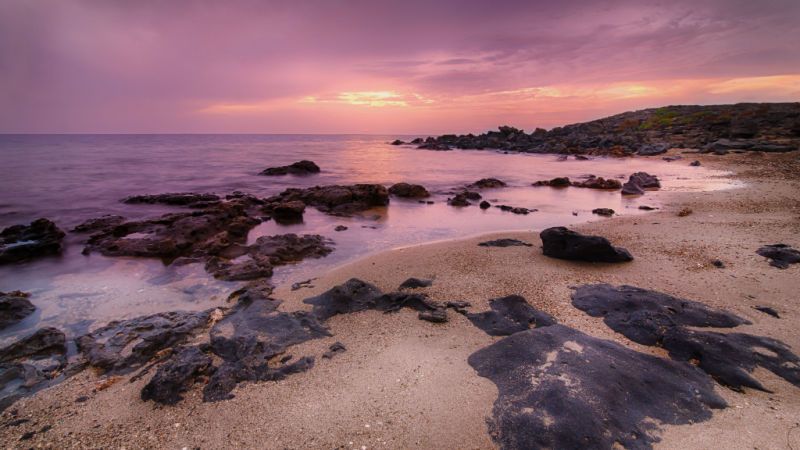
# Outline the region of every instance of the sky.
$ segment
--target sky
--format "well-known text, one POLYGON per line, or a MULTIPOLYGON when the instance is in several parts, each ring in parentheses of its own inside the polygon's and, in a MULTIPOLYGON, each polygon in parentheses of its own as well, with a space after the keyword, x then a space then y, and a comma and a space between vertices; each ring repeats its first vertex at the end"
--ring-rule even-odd
POLYGON ((332 133, 425 134, 481 132, 506 123, 529 131, 589 120, 624 111, 675 104, 800 101, 800 0, 547 1, 363 0, 222 1, 0 0, 0 133, 332 133))

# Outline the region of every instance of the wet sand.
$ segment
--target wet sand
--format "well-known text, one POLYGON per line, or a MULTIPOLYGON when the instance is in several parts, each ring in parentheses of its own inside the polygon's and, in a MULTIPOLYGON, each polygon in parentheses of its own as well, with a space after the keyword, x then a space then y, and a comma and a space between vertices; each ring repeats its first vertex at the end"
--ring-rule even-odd
MULTIPOLYGON (((328 322, 334 337, 306 342, 289 350, 295 356, 314 355, 318 361, 313 369, 278 382, 241 384, 230 401, 202 403, 200 385, 186 393, 185 400, 173 408, 140 401, 139 392, 149 377, 130 384, 126 376, 106 388, 103 378, 86 371, 56 386, 22 400, 3 413, 1 423, 20 418, 30 419, 25 424, 0 427, 0 441, 9 447, 250 448, 493 448, 485 423, 498 392, 490 381, 477 376, 466 360, 471 353, 496 341, 451 311, 449 323, 435 324, 418 320, 414 311, 404 310, 392 315, 372 311, 336 316, 328 322), (335 341, 345 344, 347 351, 330 359, 319 357, 335 341), (37 430, 31 439, 19 441, 21 435, 37 430)), ((780 339, 800 353, 800 315, 797 311, 800 266, 778 271, 754 252, 761 245, 783 242, 800 248, 800 163, 797 152, 779 155, 697 156, 705 167, 734 171, 734 177, 747 183, 745 187, 715 192, 675 193, 663 197, 663 208, 651 214, 613 218, 572 227, 576 230, 604 236, 633 252, 634 262, 616 265, 580 263, 550 259, 541 254, 538 232, 502 233, 382 252, 328 272, 312 282, 315 287, 296 291, 281 285, 273 296, 284 300, 281 310, 310 309, 301 301, 355 276, 390 292, 409 276, 435 279, 432 287, 424 289, 435 301, 464 300, 473 303, 472 311, 488 310, 488 299, 513 294, 522 295, 534 306, 555 316, 561 323, 597 337, 613 340, 639 351, 658 354, 661 350, 632 343, 570 305, 570 286, 593 282, 636 285, 727 309, 754 322, 735 330, 780 339), (484 248, 476 244, 500 236, 530 241, 534 247, 484 248), (752 309, 757 305, 771 306, 781 313, 780 320, 752 309), (710 262, 720 258, 727 268, 717 269, 710 262), (686 207, 694 212, 682 218, 676 213, 686 207)), ((754 374, 773 394, 749 390, 744 395, 719 386, 714 389, 730 404, 726 410, 715 411, 712 420, 692 425, 662 427, 660 448, 800 448, 800 389, 760 368, 754 374)), ((672 164, 688 164, 691 159, 685 158, 672 164)))

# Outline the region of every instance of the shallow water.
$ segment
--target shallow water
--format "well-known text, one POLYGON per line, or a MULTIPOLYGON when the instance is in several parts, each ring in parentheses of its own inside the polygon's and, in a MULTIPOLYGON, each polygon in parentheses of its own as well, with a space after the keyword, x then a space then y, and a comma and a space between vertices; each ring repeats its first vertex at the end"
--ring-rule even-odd
MULTIPOLYGON (((273 283, 290 283, 313 277, 334 266, 385 249, 502 230, 530 230, 593 220, 607 220, 591 214, 593 208, 608 207, 623 215, 642 214, 638 205, 658 206, 665 191, 705 191, 732 186, 723 173, 688 166, 689 158, 669 163, 657 158, 606 159, 559 161, 555 155, 506 154, 490 151, 430 151, 386 144, 397 136, 203 135, 53 135, 24 136, 2 135, 0 139, 0 227, 29 222, 39 217, 48 217, 66 231, 88 218, 117 213, 131 219, 155 216, 182 208, 146 205, 127 205, 118 201, 128 195, 186 191, 224 194, 239 190, 261 196, 276 194, 286 188, 331 184, 411 182, 422 184, 434 193, 432 205, 393 198, 389 207, 370 211, 362 217, 336 218, 308 209, 303 224, 283 226, 268 221, 251 231, 250 241, 261 235, 293 232, 322 234, 336 241, 336 250, 328 257, 277 270, 273 283), (579 177, 587 174, 621 178, 641 169, 660 177, 663 188, 640 197, 624 198, 617 192, 573 188, 563 189, 529 186, 534 181, 561 176, 579 177), (490 202, 539 209, 526 216, 476 207, 456 208, 446 205, 447 191, 485 177, 499 177, 510 187, 481 191, 490 202), (321 174, 305 177, 267 177, 256 175, 265 167, 288 164, 301 159, 312 159, 323 169, 321 174), (333 232, 336 225, 347 225, 348 231, 333 232)), ((112 320, 177 309, 202 309, 221 304, 237 284, 210 279, 199 264, 172 267, 155 260, 81 255, 80 241, 86 237, 68 233, 64 255, 11 266, 0 266, 0 291, 21 290, 30 292, 37 311, 30 318, 0 334, 0 340, 45 325, 54 325, 74 336, 112 320)))

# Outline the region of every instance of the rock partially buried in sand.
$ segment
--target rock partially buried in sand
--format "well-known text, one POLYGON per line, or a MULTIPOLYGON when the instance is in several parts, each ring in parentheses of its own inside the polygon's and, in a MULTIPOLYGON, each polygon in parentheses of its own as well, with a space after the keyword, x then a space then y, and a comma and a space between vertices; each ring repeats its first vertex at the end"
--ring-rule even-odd
POLYGON ((426 198, 430 196, 430 194, 424 186, 416 184, 402 183, 396 183, 389 188, 388 192, 392 195, 403 198, 426 198))
POLYGON ((35 307, 28 298, 30 294, 19 291, 13 291, 11 292, 0 292, 0 330, 15 324, 21 321, 30 315, 35 311, 35 307))
POLYGON ((342 343, 337 341, 329 346, 329 350, 321 355, 325 359, 332 359, 336 355, 342 353, 346 351, 346 347, 342 343))
POLYGON ((637 352, 613 342, 595 338, 565 326, 555 324, 516 333, 472 354, 467 361, 481 376, 490 379, 498 388, 500 394, 494 404, 493 417, 488 421, 489 433, 501 449, 540 448, 648 448, 659 439, 655 433, 661 423, 676 425, 700 422, 711 418, 711 409, 725 408, 726 402, 714 393, 713 384, 704 373, 689 365, 637 352))
POLYGON ((758 255, 768 258, 771 266, 781 269, 787 269, 792 264, 800 263, 800 251, 794 249, 790 246, 785 244, 774 244, 763 246, 756 251, 758 255))
POLYGON ((544 255, 559 259, 615 263, 632 261, 633 257, 626 249, 612 246, 606 238, 595 236, 583 235, 563 227, 554 227, 543 230, 540 234, 543 245, 543 251, 544 255))
POLYGON ((606 217, 612 217, 615 213, 616 212, 612 209, 608 208, 597 208, 592 210, 592 213, 595 214, 606 217))
POLYGON ((407 289, 415 289, 420 288, 429 287, 433 284, 433 280, 427 279, 422 279, 411 277, 413 278, 409 278, 400 284, 399 288, 400 290, 407 289))
POLYGON ((533 245, 522 240, 507 238, 500 239, 482 242, 477 245, 484 247, 500 247, 521 246, 530 247, 533 245))
POLYGON ((277 176, 290 174, 295 175, 307 175, 319 173, 320 169, 318 165, 312 161, 306 160, 302 160, 286 166, 271 167, 263 170, 259 175, 273 176, 277 176))
POLYGON ((753 308, 763 313, 771 316, 775 318, 780 318, 780 314, 775 309, 768 306, 754 306, 753 308))
POLYGON ((66 234, 48 219, 41 218, 28 225, 16 225, 6 228, 0 232, 0 265, 18 262, 39 257, 60 254, 62 250, 62 241, 66 234))
POLYGON ((515 295, 489 300, 491 311, 476 313, 460 312, 461 307, 455 309, 463 314, 477 327, 492 336, 506 336, 532 328, 552 325, 557 322, 553 317, 530 306, 523 297, 515 295))

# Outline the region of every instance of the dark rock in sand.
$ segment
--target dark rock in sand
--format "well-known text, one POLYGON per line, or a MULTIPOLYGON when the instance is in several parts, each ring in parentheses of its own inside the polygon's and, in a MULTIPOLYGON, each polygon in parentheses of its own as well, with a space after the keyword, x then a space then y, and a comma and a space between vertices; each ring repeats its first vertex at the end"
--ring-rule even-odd
POLYGON ((515 239, 505 238, 495 240, 487 241, 479 243, 478 245, 484 247, 501 247, 518 246, 522 246, 531 247, 532 244, 519 240, 515 239))
POLYGON ((308 206, 312 206, 323 212, 334 215, 347 216, 376 207, 381 207, 389 204, 389 192, 384 186, 377 184, 357 184, 348 186, 337 185, 319 186, 304 189, 292 188, 285 190, 281 193, 265 200, 265 211, 269 213, 273 207, 291 201, 300 200, 308 206))
POLYGON ((335 227, 334 230, 335 231, 339 232, 347 230, 348 228, 347 226, 339 225, 335 227))
POLYGON ((426 198, 430 196, 430 194, 425 187, 417 184, 401 183, 396 183, 389 188, 388 192, 392 195, 403 198, 426 198))
POLYGON ((497 188, 504 187, 508 184, 498 179, 494 178, 486 178, 478 180, 474 183, 468 185, 467 187, 470 188, 482 189, 491 188, 497 188))
POLYGON ((661 188, 660 182, 657 177, 649 174, 645 172, 637 172, 629 176, 629 182, 634 182, 639 186, 646 189, 651 188, 661 188))
POLYGON ((530 306, 523 297, 515 295, 489 300, 491 311, 476 313, 463 313, 474 325, 492 336, 506 336, 532 328, 554 325, 557 321, 551 316, 530 306))
POLYGON ((661 338, 664 329, 677 326, 710 327, 730 328, 751 323, 746 320, 726 311, 711 308, 701 303, 674 297, 658 292, 625 285, 617 287, 606 284, 592 284, 579 286, 572 295, 572 305, 594 317, 602 317, 608 327, 634 341, 646 345, 656 345, 661 338))
POLYGON ((667 144, 660 143, 656 144, 648 144, 644 145, 637 150, 636 154, 640 156, 653 156, 665 153, 671 147, 667 144))
POLYGON ((411 277, 413 278, 409 278, 399 285, 399 290, 408 289, 414 289, 428 287, 433 284, 433 280, 427 279, 420 279, 411 277))
POLYGON ((140 398, 145 401, 150 400, 164 404, 175 404, 182 399, 181 393, 187 390, 198 376, 207 372, 212 366, 212 358, 195 346, 179 348, 170 359, 159 367, 156 373, 141 391, 140 398))
POLYGON ((306 205, 301 201, 296 200, 274 205, 271 210, 271 214, 276 223, 281 224, 288 224, 299 223, 303 221, 303 216, 306 205))
POLYGON ((124 217, 117 215, 105 215, 98 218, 90 219, 87 220, 75 227, 72 231, 80 233, 92 233, 113 227, 124 223, 126 219, 124 217))
POLYGON ((28 300, 29 294, 21 291, 14 291, 10 292, 0 292, 0 330, 19 322, 33 313, 36 309, 34 305, 28 300))
POLYGON ((459 193, 452 198, 447 200, 450 206, 461 207, 465 207, 471 205, 471 204, 467 199, 466 195, 462 193, 459 193))
POLYGON ((48 327, 40 329, 0 350, 0 363, 6 363, 27 358, 35 357, 48 356, 54 353, 62 355, 66 353, 66 341, 64 333, 57 329, 52 327, 48 327))
POLYGON ((437 308, 439 309, 429 310, 419 312, 418 317, 419 319, 434 323, 444 323, 448 321, 446 310, 443 308, 437 308))
POLYGON ((724 262, 718 259, 715 259, 711 261, 711 263, 712 265, 717 268, 725 268, 725 266, 724 262))
POLYGON ((569 177, 557 177, 550 180, 541 180, 534 183, 533 182, 533 186, 540 186, 561 187, 569 187, 571 184, 569 177))
POLYGON ((197 312, 189 312, 175 311, 144 316, 122 321, 113 321, 103 327, 76 339, 78 347, 90 365, 105 372, 124 373, 130 372, 146 363, 162 350, 172 348, 185 343, 208 324, 213 310, 197 312))
POLYGON ((648 211, 650 211, 658 209, 658 208, 653 207, 645 205, 640 205, 638 208, 638 209, 648 211))
POLYGON ((700 161, 695 160, 689 164, 690 166, 697 167, 701 166, 701 165, 700 161))
POLYGON ((15 225, 4 229, 0 234, 0 265, 22 261, 43 256, 60 254, 62 250, 62 241, 65 235, 53 222, 47 219, 42 218, 36 220, 29 225, 15 225))
POLYGON ((683 158, 683 157, 679 155, 676 155, 672 156, 666 156, 662 158, 663 160, 667 162, 671 162, 679 160, 683 158))
POLYGON ((268 299, 245 301, 240 300, 234 310, 213 326, 210 333, 212 352, 224 360, 222 364, 215 372, 204 389, 204 401, 217 401, 232 398, 231 392, 238 383, 245 381, 273 381, 282 379, 291 374, 301 372, 312 368, 315 360, 311 357, 304 357, 290 364, 286 360, 274 362, 270 360, 282 354, 291 346, 313 339, 330 336, 327 328, 316 319, 313 315, 303 311, 284 313, 276 310, 280 302, 268 299))
POLYGON ((336 355, 345 351, 346 351, 346 347, 342 343, 338 341, 328 347, 330 349, 321 356, 325 359, 331 359, 336 355))
POLYGON ((572 231, 564 227, 554 227, 543 230, 540 235, 543 245, 543 251, 544 255, 556 258, 570 260, 577 260, 593 262, 625 262, 633 260, 631 254, 624 248, 612 246, 608 240, 602 237, 585 235, 572 231))
POLYGON ((484 210, 490 208, 491 206, 491 204, 487 201, 482 201, 479 205, 480 209, 484 210))
POLYGON ((780 318, 779 312, 770 307, 766 306, 754 306, 753 308, 761 312, 769 315, 775 318, 780 318))
POLYGON ((758 255, 768 258, 771 266, 781 269, 787 269, 792 264, 800 263, 800 251, 794 249, 790 246, 785 244, 774 244, 763 246, 756 251, 758 255))
POLYGON ((186 206, 199 208, 213 205, 220 202, 220 197, 214 194, 188 193, 163 193, 165 194, 141 195, 128 197, 122 200, 123 203, 130 204, 162 204, 178 206, 186 206))
POLYGON ((32 393, 44 387, 63 370, 67 363, 66 354, 66 341, 64 333, 54 328, 40 328, 34 333, 20 339, 6 347, 0 349, 0 411, 4 410, 22 396, 32 393))
POLYGON ((259 175, 273 176, 277 176, 290 174, 295 175, 308 175, 321 172, 319 166, 312 161, 306 160, 302 160, 286 166, 281 166, 268 168, 262 171, 259 175))
POLYGON ((643 195, 645 192, 643 188, 634 182, 628 181, 622 185, 621 191, 622 195, 643 195))
POLYGON ((490 434, 501 449, 536 448, 648 448, 659 439, 656 433, 660 424, 680 425, 711 419, 711 409, 725 408, 726 402, 713 392, 713 384, 707 376, 692 366, 637 352, 613 342, 595 338, 561 325, 552 325, 516 333, 472 354, 468 361, 480 376, 488 378, 498 387, 499 396, 494 405, 493 416, 488 423, 490 434))
POLYGON ((615 214, 615 210, 608 208, 597 208, 592 210, 592 213, 595 214, 607 217, 611 217, 615 214))
POLYGON ((604 189, 613 190, 620 189, 622 185, 619 180, 608 178, 610 179, 606 179, 602 177, 597 177, 593 175, 583 181, 579 182, 572 182, 572 186, 581 188, 598 189, 604 189))

